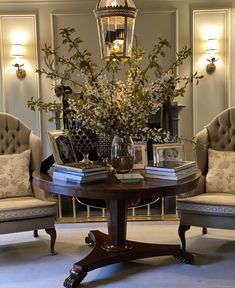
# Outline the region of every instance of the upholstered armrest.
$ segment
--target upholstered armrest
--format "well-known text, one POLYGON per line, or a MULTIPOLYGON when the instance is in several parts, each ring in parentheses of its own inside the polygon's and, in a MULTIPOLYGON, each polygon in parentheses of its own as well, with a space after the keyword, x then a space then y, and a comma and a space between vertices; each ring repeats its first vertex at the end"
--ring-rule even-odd
POLYGON ((198 133, 197 132, 196 139, 196 159, 198 167, 201 171, 202 175, 204 175, 205 176, 208 170, 208 132, 207 128, 205 128, 198 133))
POLYGON ((29 138, 29 148, 31 151, 31 156, 30 167, 31 173, 35 170, 40 170, 40 168, 42 157, 42 143, 40 138, 33 133, 31 131, 29 138))
MULTIPOLYGON (((35 170, 40 170, 41 163, 42 157, 42 143, 40 138, 33 133, 31 132, 30 136, 29 137, 29 147, 31 151, 30 167, 31 173, 35 170)), ((33 193, 35 197, 41 200, 51 200, 55 201, 56 199, 55 195, 40 188, 35 185, 34 186, 34 182, 32 179, 32 185, 31 185, 33 193)))
POLYGON ((178 195, 178 198, 185 198, 195 196, 206 192, 206 177, 203 175, 202 175, 199 180, 198 186, 194 189, 188 192, 178 195))
POLYGON ((178 196, 178 198, 183 198, 195 196, 203 193, 206 192, 206 176, 208 169, 208 132, 207 128, 205 128, 198 133, 197 133, 195 138, 196 140, 196 159, 198 168, 200 169, 202 174, 199 180, 199 182, 197 188, 190 191, 186 193, 184 193, 178 196))
POLYGON ((34 194, 34 195, 37 199, 44 200, 48 200, 57 201, 56 199, 56 195, 52 193, 48 192, 43 189, 40 188, 35 185, 34 184, 34 179, 32 182, 32 190, 34 194))

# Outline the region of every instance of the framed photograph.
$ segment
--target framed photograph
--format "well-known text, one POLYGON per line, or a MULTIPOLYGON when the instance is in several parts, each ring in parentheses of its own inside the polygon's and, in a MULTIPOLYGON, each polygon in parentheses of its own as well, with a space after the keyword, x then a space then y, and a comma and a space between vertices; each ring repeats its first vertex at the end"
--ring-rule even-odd
POLYGON ((147 165, 147 143, 145 142, 134 142, 135 154, 135 161, 133 169, 144 169, 144 166, 147 165))
POLYGON ((165 144, 153 144, 153 158, 154 164, 156 164, 162 161, 183 161, 185 157, 184 156, 184 152, 183 145, 178 143, 169 143, 165 144))
POLYGON ((49 142, 55 161, 56 164, 61 164, 77 162, 76 156, 71 142, 69 136, 67 132, 63 130, 50 130, 52 131, 48 131, 48 136, 49 142))

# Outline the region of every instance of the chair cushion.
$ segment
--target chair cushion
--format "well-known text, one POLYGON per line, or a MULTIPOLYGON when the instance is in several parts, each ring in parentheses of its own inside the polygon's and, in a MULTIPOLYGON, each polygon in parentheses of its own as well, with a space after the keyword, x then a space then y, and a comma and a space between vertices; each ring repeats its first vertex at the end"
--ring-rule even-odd
POLYGON ((0 199, 0 222, 4 222, 7 221, 24 219, 31 218, 35 218, 53 215, 56 216, 57 210, 57 205, 55 201, 50 201, 40 200, 34 197, 27 196, 29 197, 18 197, 12 198, 0 199))
POLYGON ((208 172, 206 176, 206 192, 216 192, 235 193, 235 152, 231 151, 219 151, 208 148, 208 172))
POLYGON ((31 184, 30 186, 29 175, 30 151, 31 150, 27 150, 21 153, 4 155, 0 155, 0 168, 1 166, 0 175, 0 199, 11 197, 15 197, 32 195, 31 184))
POLYGON ((196 196, 185 198, 183 198, 177 199, 177 209, 188 213, 199 214, 216 215, 231 216, 235 216, 235 195, 228 193, 203 193, 201 194, 196 196))

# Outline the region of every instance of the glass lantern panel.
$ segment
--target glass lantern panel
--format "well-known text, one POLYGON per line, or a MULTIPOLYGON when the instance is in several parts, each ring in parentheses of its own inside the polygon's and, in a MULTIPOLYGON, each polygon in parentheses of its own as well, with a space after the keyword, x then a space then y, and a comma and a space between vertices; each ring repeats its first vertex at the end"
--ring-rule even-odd
POLYGON ((102 58, 107 58, 113 53, 121 57, 130 57, 131 55, 135 19, 127 17, 127 21, 125 23, 125 17, 119 16, 115 16, 111 17, 104 17, 99 19, 100 41, 102 58), (125 28, 125 24, 127 24, 126 26, 125 28))
POLYGON ((126 51, 125 53, 127 57, 130 57, 132 53, 133 40, 134 32, 135 19, 133 18, 127 18, 127 27, 126 44, 126 51))
POLYGON ((120 16, 114 16, 112 17, 105 17, 101 18, 101 22, 102 32, 103 34, 101 43, 103 43, 103 45, 104 57, 108 57, 113 53, 114 53, 121 56, 123 55, 124 43, 124 37, 125 39, 124 30, 125 18, 120 16))

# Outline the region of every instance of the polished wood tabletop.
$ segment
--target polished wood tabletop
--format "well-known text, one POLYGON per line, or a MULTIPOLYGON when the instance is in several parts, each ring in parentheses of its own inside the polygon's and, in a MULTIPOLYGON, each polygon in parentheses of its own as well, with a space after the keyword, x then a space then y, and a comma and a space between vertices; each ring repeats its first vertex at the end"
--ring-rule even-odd
MULTIPOLYGON (((96 230, 90 231, 85 240, 87 244, 93 248, 90 254, 83 259, 74 264, 69 276, 64 280, 64 286, 68 288, 76 288, 84 278, 89 271, 111 264, 120 262, 149 257, 171 255, 181 259, 185 262, 190 262, 191 255, 184 252, 179 245, 155 244, 132 241, 127 240, 126 237, 128 206, 138 204, 141 199, 149 199, 164 196, 171 196, 189 192, 197 186, 201 174, 199 171, 194 175, 178 181, 156 179, 144 177, 140 182, 132 183, 122 183, 117 180, 114 174, 110 173, 107 179, 102 181, 80 184, 76 184, 53 179, 50 173, 44 174, 36 170, 33 174, 33 180, 35 185, 48 191, 53 193, 82 198, 92 199, 105 200, 107 212, 108 235, 96 230)), ((135 171, 144 175, 144 170, 135 171)))
MULTIPOLYGON (((166 196, 172 196, 184 193, 189 191, 196 187, 200 174, 199 170, 195 175, 177 181, 167 180, 143 177, 145 178, 139 182, 126 183, 122 183, 118 180, 116 178, 114 174, 110 173, 107 180, 93 182, 80 184, 76 184, 58 180, 53 180, 51 174, 46 174, 35 171, 33 175, 36 185, 54 193, 70 196, 93 199, 114 200, 129 200, 134 198, 149 199, 147 198, 166 196)), ((144 170, 137 170, 136 173, 144 174, 144 170)))

